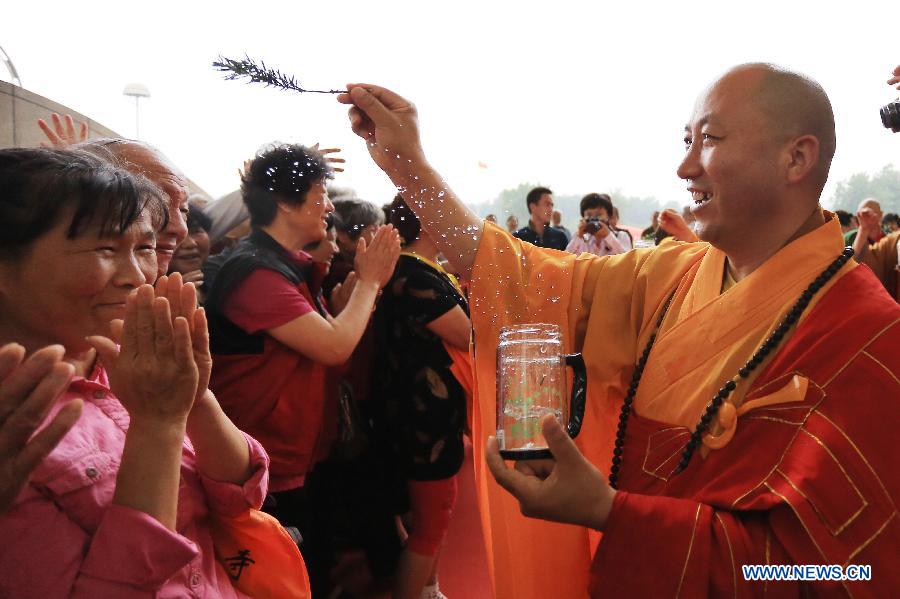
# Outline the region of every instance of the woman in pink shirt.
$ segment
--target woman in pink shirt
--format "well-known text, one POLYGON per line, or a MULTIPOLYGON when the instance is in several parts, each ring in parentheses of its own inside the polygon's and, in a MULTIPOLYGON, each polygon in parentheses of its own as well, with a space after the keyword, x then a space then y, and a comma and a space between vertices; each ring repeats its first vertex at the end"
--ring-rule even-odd
POLYGON ((608 225, 613 208, 611 200, 607 194, 590 193, 583 197, 580 203, 581 220, 576 233, 572 238, 566 248, 567 252, 578 254, 585 253, 590 253, 601 256, 618 254, 623 253, 627 250, 608 225))
POLYGON ((261 504, 267 485, 267 458, 261 447, 227 420, 207 386, 210 363, 204 313, 195 309, 195 290, 176 275, 150 286, 158 271, 154 237, 165 221, 165 205, 160 191, 147 181, 80 151, 62 150, 0 149, 0 345, 16 342, 31 356, 43 347, 42 359, 55 363, 54 372, 70 377, 70 383, 43 420, 48 423, 69 403, 83 403, 80 419, 32 474, 31 479, 0 520, 0 563, 0 597, 242 597, 215 559, 208 523, 209 514, 236 515, 261 504))

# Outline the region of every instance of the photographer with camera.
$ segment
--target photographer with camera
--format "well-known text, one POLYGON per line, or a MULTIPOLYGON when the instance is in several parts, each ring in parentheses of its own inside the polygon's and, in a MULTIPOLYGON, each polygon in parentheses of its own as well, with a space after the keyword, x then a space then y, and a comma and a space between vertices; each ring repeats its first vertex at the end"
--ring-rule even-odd
MULTIPOLYGON (((885 128, 889 128, 894 132, 900 132, 900 97, 892 102, 882 107, 880 111, 882 122, 885 128)), ((892 77, 887 81, 888 85, 893 85, 898 84, 896 89, 900 89, 900 64, 892 71, 892 77)))
POLYGON ((626 249, 616 236, 612 234, 608 225, 609 218, 613 210, 611 199, 607 194, 590 193, 584 196, 580 203, 581 220, 576 234, 565 248, 567 252, 579 254, 586 252, 600 256, 624 253, 626 249))

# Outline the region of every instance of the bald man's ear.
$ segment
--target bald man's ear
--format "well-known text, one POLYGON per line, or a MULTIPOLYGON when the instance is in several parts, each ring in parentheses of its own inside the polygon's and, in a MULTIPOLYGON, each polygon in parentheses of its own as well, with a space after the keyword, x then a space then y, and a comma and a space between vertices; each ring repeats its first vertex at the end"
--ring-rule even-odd
POLYGON ((812 135, 805 135, 794 139, 788 147, 786 179, 789 184, 797 184, 808 178, 811 174, 815 175, 819 165, 819 155, 820 147, 818 139, 812 135))

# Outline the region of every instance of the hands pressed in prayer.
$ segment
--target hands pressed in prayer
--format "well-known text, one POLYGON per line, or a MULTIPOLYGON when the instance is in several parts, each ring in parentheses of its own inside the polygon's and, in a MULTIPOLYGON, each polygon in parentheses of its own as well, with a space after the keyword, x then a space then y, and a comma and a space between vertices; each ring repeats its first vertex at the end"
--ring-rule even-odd
POLYGON ((0 515, 7 511, 27 482, 31 473, 53 449, 77 421, 81 413, 82 401, 78 400, 67 403, 43 430, 32 436, 42 423, 49 409, 67 387, 74 372, 72 365, 61 361, 65 351, 61 346, 48 346, 25 358, 25 348, 15 342, 0 347, 0 515))
POLYGON ((168 297, 157 295, 151 285, 142 285, 126 299, 125 320, 112 326, 112 335, 122 343, 118 348, 114 340, 101 336, 93 336, 87 339, 97 351, 109 374, 111 388, 130 415, 133 422, 139 420, 167 425, 177 424, 186 420, 196 397, 200 372, 194 357, 191 335, 191 323, 181 314, 180 301, 173 306, 168 297))
POLYGON ((507 468, 499 453, 499 446, 496 438, 490 437, 487 444, 486 462, 495 480, 518 500, 522 514, 529 517, 583 526, 600 530, 604 529, 616 491, 610 487, 605 477, 583 456, 556 417, 549 413, 542 419, 542 429, 549 448, 555 459, 518 461, 514 469, 507 468))
POLYGON ((355 267, 356 277, 359 282, 373 282, 377 284, 379 289, 383 288, 387 283, 392 275, 400 252, 400 238, 398 232, 390 225, 381 225, 377 231, 371 243, 367 245, 363 236, 359 237, 355 259, 355 267))

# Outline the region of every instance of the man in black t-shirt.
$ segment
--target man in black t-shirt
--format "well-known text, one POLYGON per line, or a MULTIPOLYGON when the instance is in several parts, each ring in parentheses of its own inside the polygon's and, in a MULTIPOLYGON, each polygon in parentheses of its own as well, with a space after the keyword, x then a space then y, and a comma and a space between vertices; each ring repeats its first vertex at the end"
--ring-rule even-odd
POLYGON ((538 187, 531 190, 526 197, 527 208, 530 216, 527 226, 520 229, 513 234, 516 237, 540 247, 550 248, 564 251, 567 244, 566 234, 550 225, 554 205, 551 190, 545 187, 538 187))

